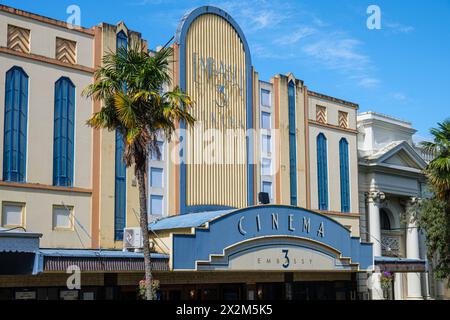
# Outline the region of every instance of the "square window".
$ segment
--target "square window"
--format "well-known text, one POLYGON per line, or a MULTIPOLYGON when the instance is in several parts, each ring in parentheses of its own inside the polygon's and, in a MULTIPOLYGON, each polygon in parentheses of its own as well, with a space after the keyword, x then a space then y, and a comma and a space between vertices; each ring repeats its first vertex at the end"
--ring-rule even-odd
POLYGON ((154 161, 163 161, 164 159, 164 142, 160 141, 156 141, 158 142, 156 143, 159 149, 161 154, 161 158, 159 160, 155 151, 152 151, 151 154, 151 160, 154 161))
POLYGON ((271 145, 271 136, 267 135, 262 135, 262 153, 266 154, 270 154, 272 152, 271 145))
POLYGON ((262 188, 262 192, 268 193, 269 194, 269 198, 272 199, 272 183, 270 182, 265 182, 267 181, 263 182, 262 188))
POLYGON ((151 195, 150 200, 150 214, 153 215, 163 215, 163 196, 161 196, 151 195))
POLYGON ((261 162, 261 175, 266 176, 268 176, 272 174, 271 171, 271 159, 263 158, 261 162))
POLYGON ((163 188, 163 169, 159 168, 151 168, 151 172, 150 177, 151 181, 150 182, 151 187, 156 188, 163 188))
POLYGON ((74 227, 73 222, 73 207, 63 206, 53 206, 53 229, 56 230, 73 230, 74 227))
POLYGON ((24 204, 16 203, 4 203, 2 209, 2 225, 5 227, 23 227, 24 223, 23 222, 24 208, 24 204))
POLYGON ((261 115, 261 129, 271 129, 271 114, 267 112, 262 112, 261 115))
POLYGON ((271 105, 271 92, 268 90, 262 89, 261 92, 261 105, 266 107, 270 107, 271 105))

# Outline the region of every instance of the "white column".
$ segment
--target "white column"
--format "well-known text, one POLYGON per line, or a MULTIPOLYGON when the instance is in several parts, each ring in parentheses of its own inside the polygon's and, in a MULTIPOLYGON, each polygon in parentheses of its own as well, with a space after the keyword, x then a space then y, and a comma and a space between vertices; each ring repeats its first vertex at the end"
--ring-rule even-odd
MULTIPOLYGON (((408 259, 420 259, 419 242, 419 236, 417 227, 415 222, 409 222, 406 237, 406 253, 408 259)), ((422 293, 421 282, 421 277, 420 273, 407 273, 408 287, 408 299, 423 299, 422 293)))
POLYGON ((373 253, 374 257, 382 257, 381 242, 381 234, 380 217, 379 198, 374 194, 370 194, 368 203, 369 217, 369 227, 370 239, 369 241, 373 243, 373 253))
MULTIPOLYGON (((373 243, 373 253, 374 257, 382 257, 381 242, 381 237, 380 214, 380 196, 384 197, 384 194, 377 192, 370 192, 368 196, 369 225, 369 235, 370 233, 369 241, 373 243)), ((372 294, 372 300, 383 300, 384 298, 380 280, 381 273, 375 271, 372 275, 370 279, 372 294)))

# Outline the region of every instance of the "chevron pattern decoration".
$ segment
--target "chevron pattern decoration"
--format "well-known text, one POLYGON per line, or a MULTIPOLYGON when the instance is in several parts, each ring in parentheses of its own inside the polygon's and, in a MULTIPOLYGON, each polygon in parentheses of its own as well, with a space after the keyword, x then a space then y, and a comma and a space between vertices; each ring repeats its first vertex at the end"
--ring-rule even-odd
POLYGON ((327 122, 327 112, 326 107, 320 106, 316 106, 316 120, 317 122, 326 124, 327 122))
POLYGON ((11 25, 8 25, 7 40, 7 47, 10 49, 24 53, 30 53, 30 30, 11 25))
POLYGON ((347 112, 339 111, 338 116, 338 121, 339 127, 344 128, 348 128, 348 114, 347 112))
POLYGON ((74 41, 56 37, 56 59, 62 62, 66 63, 75 64, 77 63, 76 58, 76 42, 74 41))

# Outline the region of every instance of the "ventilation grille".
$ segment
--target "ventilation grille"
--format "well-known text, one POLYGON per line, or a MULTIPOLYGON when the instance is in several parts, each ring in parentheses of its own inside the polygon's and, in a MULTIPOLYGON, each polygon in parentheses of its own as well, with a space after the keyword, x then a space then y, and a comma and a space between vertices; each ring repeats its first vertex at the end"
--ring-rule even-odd
POLYGON ((69 40, 57 37, 56 40, 56 59, 60 61, 65 63, 76 64, 76 42, 69 40))
POLYGON ((321 106, 317 106, 316 109, 316 120, 317 122, 326 124, 327 122, 327 114, 326 107, 321 106))
POLYGON ((339 111, 338 119, 339 123, 339 127, 344 128, 348 128, 348 113, 346 112, 339 111))
POLYGON ((30 53, 30 30, 18 27, 12 25, 8 25, 8 30, 7 47, 10 49, 24 53, 30 53))

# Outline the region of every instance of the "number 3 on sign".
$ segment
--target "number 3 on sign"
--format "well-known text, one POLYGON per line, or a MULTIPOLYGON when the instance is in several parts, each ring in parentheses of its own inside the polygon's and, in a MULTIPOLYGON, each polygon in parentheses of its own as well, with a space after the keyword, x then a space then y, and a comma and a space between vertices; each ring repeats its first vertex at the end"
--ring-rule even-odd
POLYGON ((283 265, 282 264, 283 268, 287 269, 288 268, 290 264, 290 260, 288 255, 289 251, 290 250, 282 250, 282 253, 284 253, 284 257, 286 260, 286 261, 283 265))

